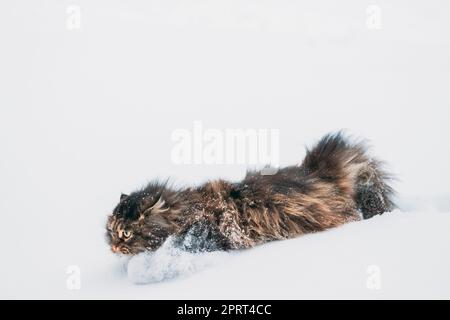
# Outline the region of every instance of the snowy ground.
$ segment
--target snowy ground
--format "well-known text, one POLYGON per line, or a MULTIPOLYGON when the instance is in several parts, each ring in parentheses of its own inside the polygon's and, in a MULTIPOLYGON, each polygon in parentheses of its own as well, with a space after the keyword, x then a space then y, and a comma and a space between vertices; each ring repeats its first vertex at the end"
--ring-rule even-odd
POLYGON ((450 169, 449 125, 450 111, 450 4, 443 0, 419 1, 290 1, 286 0, 146 1, 1 1, 0 12, 0 206, 2 253, 0 267, 0 298, 145 298, 450 298, 450 169), (129 192, 153 178, 171 176, 178 184, 194 184, 219 176, 235 181, 244 175, 244 165, 177 165, 171 161, 171 133, 180 127, 190 130, 197 119, 207 128, 271 128, 280 129, 280 164, 297 164, 304 155, 303 145, 310 145, 326 132, 344 128, 373 142, 373 153, 386 160, 398 179, 399 211, 325 232, 291 240, 268 244, 245 252, 205 254, 201 256, 181 255, 168 248, 156 257, 137 257, 127 266, 109 252, 104 240, 104 222, 122 192, 129 192), (368 6, 377 5, 381 16, 380 30, 367 28, 368 6), (81 12, 80 29, 67 28, 73 10, 81 12), (80 271, 81 289, 70 291, 75 269, 80 271), (133 283, 144 281, 161 281, 140 286, 133 283))

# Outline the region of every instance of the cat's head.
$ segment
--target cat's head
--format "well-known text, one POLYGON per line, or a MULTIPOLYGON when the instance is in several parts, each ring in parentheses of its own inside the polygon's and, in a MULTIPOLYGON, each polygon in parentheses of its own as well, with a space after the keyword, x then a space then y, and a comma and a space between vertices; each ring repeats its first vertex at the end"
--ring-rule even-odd
POLYGON ((165 184, 151 183, 146 188, 128 195, 121 194, 120 201, 108 218, 107 225, 107 240, 111 248, 114 253, 128 254, 136 254, 143 251, 153 251, 160 247, 167 237, 177 231, 179 227, 178 223, 180 215, 181 206, 177 198, 177 193, 166 188, 165 184))

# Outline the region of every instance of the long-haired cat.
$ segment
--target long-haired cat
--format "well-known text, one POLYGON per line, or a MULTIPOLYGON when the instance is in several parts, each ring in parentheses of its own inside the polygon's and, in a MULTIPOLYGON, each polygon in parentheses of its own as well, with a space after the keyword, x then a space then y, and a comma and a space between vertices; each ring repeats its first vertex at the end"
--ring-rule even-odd
POLYGON ((390 176, 382 168, 381 162, 369 157, 364 143, 350 143, 339 133, 326 135, 313 149, 308 151, 301 165, 291 166, 280 169, 273 175, 265 175, 260 172, 249 172, 241 182, 233 183, 222 180, 208 182, 198 187, 175 190, 162 183, 155 182, 151 183, 141 190, 120 197, 120 201, 107 221, 107 235, 112 251, 116 253, 131 254, 158 249, 169 236, 173 236, 181 247, 190 251, 209 250, 224 250, 248 248, 270 241, 290 238, 335 227, 351 221, 366 219, 393 209, 393 190, 389 185, 390 176))

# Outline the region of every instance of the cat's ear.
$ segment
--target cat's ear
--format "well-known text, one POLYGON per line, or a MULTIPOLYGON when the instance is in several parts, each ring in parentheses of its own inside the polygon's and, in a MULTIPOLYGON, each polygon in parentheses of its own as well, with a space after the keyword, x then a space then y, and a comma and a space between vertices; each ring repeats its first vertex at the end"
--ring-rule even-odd
POLYGON ((166 204, 165 200, 160 195, 158 199, 151 207, 150 207, 141 213, 139 220, 142 221, 148 216, 155 216, 168 210, 169 210, 169 208, 166 204))
POLYGON ((128 195, 122 193, 120 196, 120 201, 121 201, 128 197, 128 195))
POLYGON ((151 212, 154 214, 160 213, 166 211, 170 209, 164 205, 166 205, 166 203, 162 196, 160 196, 158 200, 156 202, 151 208, 151 212))
POLYGON ((160 230, 168 230, 174 227, 173 220, 171 223, 171 216, 170 212, 171 208, 170 204, 166 202, 164 198, 160 196, 156 202, 139 217, 139 221, 148 221, 152 225, 158 226, 160 230))

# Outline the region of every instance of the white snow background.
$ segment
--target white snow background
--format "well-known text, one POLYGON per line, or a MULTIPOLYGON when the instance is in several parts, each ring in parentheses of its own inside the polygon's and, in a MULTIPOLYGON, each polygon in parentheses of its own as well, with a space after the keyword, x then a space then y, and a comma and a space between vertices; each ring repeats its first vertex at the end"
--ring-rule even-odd
POLYGON ((0 286, 0 298, 136 298, 140 299, 217 298, 291 299, 296 298, 450 298, 450 170, 449 129, 450 107, 450 5, 448 1, 283 0, 91 1, 19 1, 7 0, 0 3, 0 286), (373 154, 385 160, 400 180, 396 183, 400 208, 394 212, 318 234, 268 244, 247 251, 227 253, 220 252, 197 255, 181 253, 168 244, 152 255, 141 255, 125 263, 110 253, 104 238, 106 217, 118 201, 121 192, 129 193, 153 178, 171 177, 179 185, 200 183, 212 178, 241 179, 247 167, 240 165, 175 165, 171 160, 171 133, 178 128, 192 129, 193 122, 200 119, 206 128, 274 128, 280 130, 280 165, 297 164, 305 154, 304 146, 310 146, 327 132, 344 128, 350 133, 371 140, 373 154), (369 5, 380 7, 381 28, 377 31, 366 27, 369 5), (67 29, 68 7, 73 5, 81 10, 80 30, 67 29), (80 269, 81 288, 72 290, 69 285, 71 265, 80 269))

